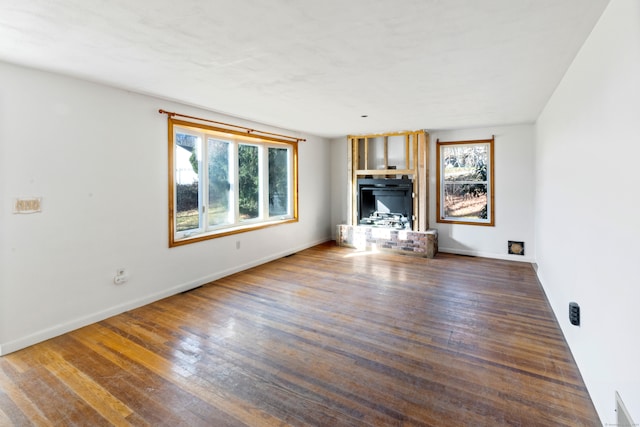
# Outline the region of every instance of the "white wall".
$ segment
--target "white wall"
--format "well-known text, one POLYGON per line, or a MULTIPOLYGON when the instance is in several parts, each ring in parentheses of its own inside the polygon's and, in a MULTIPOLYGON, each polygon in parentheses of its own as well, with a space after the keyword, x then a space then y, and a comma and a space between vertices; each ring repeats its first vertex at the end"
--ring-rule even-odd
MULTIPOLYGON (((430 131, 429 227, 438 230, 439 250, 445 252, 529 262, 533 262, 535 252, 533 208, 534 196, 534 128, 532 124, 500 126, 488 128, 439 131, 430 131), (435 210, 436 168, 436 141, 439 137, 443 141, 487 139, 495 134, 495 206, 496 226, 492 227, 437 223, 435 210), (525 241, 525 255, 508 255, 508 240, 525 241)), ((345 223, 350 219, 348 203, 349 195, 347 166, 347 136, 332 140, 332 224, 345 223)), ((335 229, 332 235, 335 239, 335 229)))
POLYGON ((335 138, 331 140, 331 186, 332 200, 331 213, 332 237, 335 241, 337 232, 336 225, 341 224, 348 224, 351 219, 349 208, 350 189, 348 183, 348 151, 347 136, 340 138, 335 138))
POLYGON ((525 125, 499 126, 487 128, 439 131, 431 131, 430 164, 430 198, 429 221, 430 227, 438 230, 439 250, 445 252, 531 262, 535 259, 535 251, 533 210, 534 190, 533 192, 534 172, 533 152, 534 132, 533 125, 525 125), (437 156, 436 143, 438 139, 443 142, 468 140, 489 139, 495 135, 494 147, 495 221, 495 227, 440 223, 436 223, 436 160, 437 156), (508 240, 525 241, 525 255, 508 255, 508 240))
POLYGON ((169 249, 167 231, 167 117, 158 113, 158 108, 289 134, 294 132, 247 122, 174 103, 62 76, 0 63, 0 355, 117 313, 330 239, 331 229, 326 212, 330 202, 330 188, 323 182, 329 171, 331 149, 328 140, 303 134, 307 141, 299 144, 299 222, 169 249), (43 213, 25 215, 12 215, 13 197, 42 196, 43 213), (119 286, 113 284, 114 271, 121 266, 130 272, 130 282, 119 286), (242 243, 236 250, 236 240, 242 243))
POLYGON ((538 120, 536 150, 536 230, 538 273, 603 423, 613 425, 616 421, 614 410, 614 391, 618 390, 636 423, 640 422, 640 341, 638 309, 640 290, 637 243, 640 238, 638 175, 640 171, 639 121, 640 117, 640 3, 636 0, 612 0, 538 120), (568 303, 574 300, 581 305, 582 323, 580 327, 570 325, 568 318, 568 303))

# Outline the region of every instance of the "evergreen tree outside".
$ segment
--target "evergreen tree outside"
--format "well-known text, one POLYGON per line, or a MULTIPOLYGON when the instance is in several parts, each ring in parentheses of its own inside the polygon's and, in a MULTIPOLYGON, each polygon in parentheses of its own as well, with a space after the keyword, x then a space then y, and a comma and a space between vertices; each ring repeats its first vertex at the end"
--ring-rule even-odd
POLYGON ((238 159, 239 181, 238 183, 239 207, 240 220, 246 220, 255 218, 259 216, 259 177, 258 146, 240 144, 238 148, 238 159))
POLYGON ((288 211, 288 150, 283 148, 269 148, 269 216, 286 215, 288 211))
POLYGON ((210 135, 194 135, 187 131, 174 133, 174 142, 176 149, 174 178, 176 195, 175 228, 176 232, 188 232, 192 230, 207 230, 211 227, 218 227, 256 219, 268 220, 275 217, 282 219, 290 214, 290 197, 291 187, 290 176, 291 148, 262 144, 243 143, 238 141, 223 139, 210 135))

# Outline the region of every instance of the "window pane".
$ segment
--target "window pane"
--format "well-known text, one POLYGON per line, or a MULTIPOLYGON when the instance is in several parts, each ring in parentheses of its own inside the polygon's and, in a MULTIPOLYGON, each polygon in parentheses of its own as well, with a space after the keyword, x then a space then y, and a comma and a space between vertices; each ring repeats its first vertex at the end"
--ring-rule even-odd
POLYGON ((176 133, 175 138, 175 160, 176 200, 176 221, 175 228, 177 232, 192 230, 200 228, 199 201, 199 167, 201 159, 201 138, 189 134, 176 133))
POLYGON ((490 143, 476 143, 474 144, 462 144, 446 145, 441 147, 442 183, 441 207, 442 211, 442 219, 477 220, 483 221, 488 220, 488 194, 489 184, 487 172, 490 150, 490 143))
POLYGON ((284 148, 269 148, 269 216, 287 215, 289 211, 289 191, 288 186, 289 176, 288 169, 288 149, 284 148))
POLYGON ((238 148, 238 173, 239 177, 238 188, 240 222, 259 217, 259 171, 258 146, 240 144, 238 148))
POLYGON ((487 170, 488 148, 488 144, 475 144, 473 145, 450 146, 443 148, 444 177, 445 181, 487 181, 487 170))
POLYGON ((172 247, 239 232, 249 231, 282 222, 297 221, 296 168, 296 143, 292 141, 268 142, 251 135, 246 137, 242 135, 230 136, 226 129, 220 129, 195 123, 186 124, 182 121, 169 118, 170 180, 170 193, 173 197, 173 205, 169 207, 169 224, 173 232, 169 234, 169 246, 172 247))
POLYGON ((488 219, 487 206, 487 183, 452 183, 448 182, 444 184, 444 217, 449 218, 484 219, 488 219))
POLYGON ((208 195, 208 226, 214 226, 231 223, 233 219, 233 210, 230 206, 230 192, 231 184, 229 162, 230 142, 208 138, 208 154, 209 158, 208 169, 208 180, 209 184, 208 195))

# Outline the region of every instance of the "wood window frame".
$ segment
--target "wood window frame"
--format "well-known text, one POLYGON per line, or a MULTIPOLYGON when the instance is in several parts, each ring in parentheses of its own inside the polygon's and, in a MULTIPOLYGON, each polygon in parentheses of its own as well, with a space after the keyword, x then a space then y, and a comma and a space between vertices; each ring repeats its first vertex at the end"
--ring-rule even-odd
POLYGON ((443 142, 438 139, 436 142, 436 220, 438 223, 459 224, 482 226, 495 226, 495 156, 495 136, 490 139, 454 141, 443 142), (443 176, 444 170, 442 163, 443 151, 444 147, 457 146, 463 145, 488 145, 489 154, 488 152, 487 183, 487 219, 480 218, 474 219, 462 217, 449 217, 444 214, 444 208, 445 204, 442 199, 444 195, 443 186, 445 181, 443 176))
POLYGON ((296 222, 298 221, 298 140, 293 141, 268 135, 252 136, 242 131, 177 119, 169 116, 168 121, 168 225, 169 247, 174 247, 235 234, 251 231, 282 224, 296 222), (206 134, 208 132, 219 135, 225 135, 236 144, 243 143, 261 145, 267 147, 277 144, 291 148, 292 159, 290 180, 292 196, 290 215, 283 219, 276 219, 265 217, 259 221, 255 221, 245 224, 235 224, 228 227, 215 230, 204 230, 187 237, 179 237, 176 231, 176 186, 177 182, 175 174, 176 167, 174 131, 175 126, 190 129, 196 129, 206 134))

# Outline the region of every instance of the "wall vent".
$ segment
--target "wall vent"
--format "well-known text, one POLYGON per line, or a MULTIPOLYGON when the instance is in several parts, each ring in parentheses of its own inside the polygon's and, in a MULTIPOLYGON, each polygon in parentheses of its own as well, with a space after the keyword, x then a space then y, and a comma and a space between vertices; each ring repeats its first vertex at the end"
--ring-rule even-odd
POLYGON ((523 241, 513 241, 509 240, 508 243, 508 254, 519 255, 525 255, 525 245, 523 241))
POLYGON ((617 426, 621 427, 625 427, 638 426, 633 421, 622 400, 618 392, 615 392, 616 402, 617 426))

